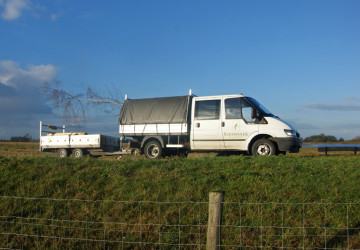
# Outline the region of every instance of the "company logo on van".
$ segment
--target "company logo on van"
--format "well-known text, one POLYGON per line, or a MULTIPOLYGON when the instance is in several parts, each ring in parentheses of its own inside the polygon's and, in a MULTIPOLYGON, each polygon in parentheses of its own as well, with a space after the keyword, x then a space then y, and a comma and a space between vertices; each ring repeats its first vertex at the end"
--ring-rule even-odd
POLYGON ((244 132, 224 132, 223 136, 224 135, 225 136, 240 137, 244 136, 248 136, 248 133, 244 132))

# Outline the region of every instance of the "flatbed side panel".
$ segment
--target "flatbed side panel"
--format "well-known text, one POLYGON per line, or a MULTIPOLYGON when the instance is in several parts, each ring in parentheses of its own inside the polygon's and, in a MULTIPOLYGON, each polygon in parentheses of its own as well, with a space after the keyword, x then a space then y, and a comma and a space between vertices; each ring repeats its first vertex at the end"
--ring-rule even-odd
POLYGON ((70 145, 69 135, 64 135, 60 136, 41 136, 40 141, 40 145, 42 149, 51 148, 68 148, 72 147, 70 145))
POLYGON ((178 135, 187 135, 188 133, 188 125, 185 123, 181 123, 179 124, 149 124, 127 125, 121 125, 119 126, 119 130, 120 134, 125 135, 150 135, 156 134, 165 135, 169 134, 178 135))
POLYGON ((101 136, 101 140, 100 138, 101 146, 100 144, 101 149, 105 152, 110 152, 119 151, 120 149, 120 138, 110 136, 102 135, 101 136))
POLYGON ((74 148, 103 149, 107 149, 110 147, 112 152, 115 148, 119 148, 120 143, 120 139, 116 137, 108 136, 99 134, 85 135, 74 135, 70 134, 68 135, 44 136, 41 137, 40 142, 41 149, 45 149, 68 148, 74 148))
POLYGON ((101 145, 112 146, 119 146, 120 142, 120 138, 110 136, 102 135, 101 136, 101 145))
POLYGON ((70 144, 71 148, 100 148, 100 134, 94 134, 92 135, 71 135, 70 138, 70 144))

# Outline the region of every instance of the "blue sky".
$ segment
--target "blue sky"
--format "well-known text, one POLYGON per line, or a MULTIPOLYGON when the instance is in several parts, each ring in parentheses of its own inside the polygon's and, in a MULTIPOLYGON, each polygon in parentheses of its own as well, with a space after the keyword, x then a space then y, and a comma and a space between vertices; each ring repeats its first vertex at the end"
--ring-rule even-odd
MULTIPOLYGON (((62 124, 63 120, 62 112, 46 100, 40 89, 44 83, 58 84, 62 88, 76 94, 84 91, 88 86, 102 93, 115 90, 122 95, 126 94, 131 98, 139 98, 186 95, 191 88, 197 96, 244 93, 257 99, 275 114, 293 124, 304 138, 311 135, 322 133, 350 139, 360 135, 360 0, 344 0, 291 1, 287 0, 207 1, 145 1, 35 0, 0 0, 0 140, 28 133, 38 138, 39 122, 62 124)), ((95 112, 90 112, 83 129, 90 133, 101 133, 118 136, 117 119, 119 109, 104 108, 95 112)))

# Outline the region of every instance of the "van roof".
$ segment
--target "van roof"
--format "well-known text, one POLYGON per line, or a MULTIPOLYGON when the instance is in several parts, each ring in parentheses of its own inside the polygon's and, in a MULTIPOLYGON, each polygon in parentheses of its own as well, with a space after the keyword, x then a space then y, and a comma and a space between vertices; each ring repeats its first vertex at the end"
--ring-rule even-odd
POLYGON ((234 94, 230 95, 223 95, 207 96, 201 96, 193 97, 196 99, 206 99, 221 98, 229 98, 244 97, 244 95, 242 94, 234 94))

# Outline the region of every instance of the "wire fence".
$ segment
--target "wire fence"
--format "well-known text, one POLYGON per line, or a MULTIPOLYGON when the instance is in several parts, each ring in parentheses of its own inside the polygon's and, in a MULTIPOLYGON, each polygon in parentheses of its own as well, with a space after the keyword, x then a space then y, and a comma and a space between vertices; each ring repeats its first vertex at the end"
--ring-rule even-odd
MULTIPOLYGON (((22 249, 26 248, 47 249, 67 249, 80 248, 113 249, 206 249, 209 202, 168 202, 61 199, 0 196, 0 249, 22 249)), ((223 202, 222 223, 220 227, 221 249, 252 248, 293 249, 360 249, 360 203, 257 203, 223 202)))

